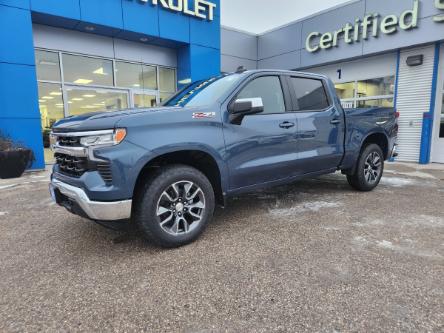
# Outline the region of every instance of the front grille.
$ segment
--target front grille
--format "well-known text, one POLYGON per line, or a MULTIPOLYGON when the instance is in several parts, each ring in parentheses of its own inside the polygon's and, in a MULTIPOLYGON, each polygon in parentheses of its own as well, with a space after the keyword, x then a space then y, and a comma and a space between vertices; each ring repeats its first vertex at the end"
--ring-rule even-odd
POLYGON ((58 165, 61 173, 71 176, 76 177, 80 177, 87 171, 88 165, 87 159, 83 157, 76 157, 60 153, 56 153, 55 158, 58 165))
POLYGON ((80 137, 61 136, 59 136, 58 139, 58 143, 60 146, 71 147, 79 147, 81 146, 80 141, 80 137))
POLYGON ((101 162, 103 163, 98 163, 96 166, 99 173, 107 185, 111 185, 113 180, 112 175, 111 167, 110 163, 106 162, 101 162))

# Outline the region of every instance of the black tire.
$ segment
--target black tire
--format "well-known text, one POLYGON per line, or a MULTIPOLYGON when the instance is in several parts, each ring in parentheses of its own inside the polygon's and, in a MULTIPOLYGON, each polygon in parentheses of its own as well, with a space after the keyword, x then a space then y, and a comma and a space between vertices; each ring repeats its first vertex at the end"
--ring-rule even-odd
POLYGON ((347 175, 347 179, 349 184, 355 189, 361 191, 371 191, 376 188, 379 184, 383 174, 384 168, 384 155, 382 150, 379 145, 374 144, 370 144, 363 149, 359 158, 357 164, 354 175, 347 175), (372 159, 372 156, 378 156, 380 160, 380 166, 378 169, 370 163, 370 167, 374 172, 368 178, 368 176, 372 171, 367 171, 369 167, 367 163, 369 159, 372 159), (377 176, 374 175, 377 171, 377 176))
MULTIPOLYGON (((159 246, 167 248, 173 248, 182 246, 190 243, 196 240, 205 229, 213 216, 215 204, 214 190, 210 182, 205 175, 196 169, 185 165, 169 165, 171 166, 162 167, 145 182, 137 192, 135 199, 133 215, 133 219, 145 238, 159 246), (159 209, 164 209, 160 203, 168 197, 163 194, 170 189, 174 189, 173 185, 180 187, 184 182, 189 182, 195 184, 195 189, 201 189, 199 196, 203 198, 205 208, 190 208, 188 213, 184 213, 188 210, 182 206, 181 214, 175 207, 174 212, 170 211, 166 212, 167 216, 164 220, 168 219, 171 213, 172 218, 175 220, 170 223, 174 226, 177 223, 178 226, 167 231, 169 226, 162 227, 161 224, 164 215, 158 216, 159 209), (201 217, 198 223, 191 229, 194 222, 188 224, 185 219, 186 215, 191 213, 193 209, 197 209, 201 217), (179 213, 182 220, 178 222, 173 222, 177 221, 179 213), (185 223, 188 227, 188 231, 185 231, 185 223), (177 234, 173 234, 173 229, 177 230, 177 234)), ((184 187, 182 187, 182 194, 177 196, 183 203, 186 196, 184 187)), ((191 216, 187 215, 188 219, 195 219, 191 216)), ((170 205, 177 207, 174 203, 170 205)), ((179 199, 175 202, 179 203, 179 199)))

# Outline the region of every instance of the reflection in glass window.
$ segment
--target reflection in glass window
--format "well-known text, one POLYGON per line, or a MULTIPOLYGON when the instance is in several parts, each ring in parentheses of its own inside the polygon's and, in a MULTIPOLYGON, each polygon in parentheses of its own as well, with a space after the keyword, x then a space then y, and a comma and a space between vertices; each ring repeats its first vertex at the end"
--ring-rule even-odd
POLYGON ((60 68, 59 56, 57 52, 52 52, 36 50, 35 53, 35 58, 37 77, 38 80, 53 81, 61 81, 60 68))
POLYGON ((93 58, 64 54, 62 55, 63 61, 63 72, 65 81, 80 85, 92 85, 113 86, 113 65, 111 60, 93 58))
POLYGON ((376 96, 380 96, 393 95, 394 93, 394 79, 393 75, 388 77, 380 78, 366 80, 357 82, 357 97, 360 98, 376 96))
POLYGON ((264 109, 263 114, 270 114, 285 113, 285 105, 284 98, 280 81, 279 77, 275 76, 268 76, 264 77, 261 77, 253 80, 238 94, 237 99, 258 98, 262 98, 264 109))
POLYGON ((390 99, 378 99, 362 100, 358 100, 357 103, 357 107, 359 108, 363 108, 382 107, 392 107, 394 106, 394 102, 393 98, 388 98, 390 99))
POLYGON ((338 97, 342 100, 343 99, 350 99, 354 98, 355 92, 355 82, 350 82, 348 83, 344 83, 336 84, 335 86, 338 97))
POLYGON ((128 108, 128 95, 127 93, 103 89, 89 89, 67 88, 67 94, 69 115, 80 115, 86 113, 101 111, 114 111, 128 108))
POLYGON ((165 92, 175 92, 176 90, 176 85, 175 70, 173 69, 166 68, 160 67, 159 70, 159 79, 160 91, 165 92))
POLYGON ((296 78, 292 77, 291 80, 292 86, 295 92, 297 99, 299 110, 321 110, 326 109, 329 105, 328 98, 322 82, 321 80, 310 79, 300 78, 296 78))
POLYGON ((141 94, 134 94, 134 107, 137 108, 148 108, 156 106, 156 97, 155 95, 141 94))

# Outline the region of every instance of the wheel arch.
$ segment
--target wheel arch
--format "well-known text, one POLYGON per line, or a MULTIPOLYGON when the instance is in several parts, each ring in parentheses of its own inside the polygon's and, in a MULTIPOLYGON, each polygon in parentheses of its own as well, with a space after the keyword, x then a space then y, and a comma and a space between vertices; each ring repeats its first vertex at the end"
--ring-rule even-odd
POLYGON ((374 132, 370 133, 366 136, 362 142, 361 147, 359 154, 360 155, 365 148, 366 147, 370 144, 376 144, 382 149, 384 156, 384 160, 387 160, 389 157, 389 139, 386 133, 385 133, 381 131, 377 131, 379 132, 374 132))
POLYGON ((202 172, 209 180, 213 187, 217 204, 225 207, 226 180, 227 178, 225 165, 221 160, 215 157, 215 154, 201 147, 194 147, 190 148, 177 148, 166 150, 150 156, 149 160, 144 161, 144 162, 137 174, 134 185, 133 196, 136 195, 138 190, 146 179, 151 175, 159 168, 166 165, 178 164, 191 166, 202 172))

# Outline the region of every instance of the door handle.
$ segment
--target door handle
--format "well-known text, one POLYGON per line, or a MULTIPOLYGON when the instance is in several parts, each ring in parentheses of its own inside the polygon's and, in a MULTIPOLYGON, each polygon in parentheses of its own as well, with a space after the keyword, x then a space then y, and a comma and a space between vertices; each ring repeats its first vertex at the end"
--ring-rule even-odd
POLYGON ((281 129, 282 128, 287 129, 291 128, 295 126, 295 123, 286 121, 284 122, 279 125, 281 129))
POLYGON ((341 123, 342 122, 338 119, 332 119, 330 123, 334 125, 337 125, 341 123))

